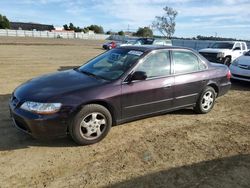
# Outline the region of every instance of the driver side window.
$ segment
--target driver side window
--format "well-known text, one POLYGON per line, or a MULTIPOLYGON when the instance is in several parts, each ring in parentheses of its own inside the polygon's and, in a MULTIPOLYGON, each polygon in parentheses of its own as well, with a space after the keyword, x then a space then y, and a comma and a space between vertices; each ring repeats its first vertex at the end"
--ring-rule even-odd
POLYGON ((240 43, 236 43, 234 47, 234 49, 236 49, 241 50, 241 46, 240 43))
POLYGON ((160 51, 162 52, 157 52, 150 55, 137 67, 136 71, 141 71, 146 73, 147 77, 147 78, 151 78, 165 76, 170 75, 170 62, 169 51, 160 51))

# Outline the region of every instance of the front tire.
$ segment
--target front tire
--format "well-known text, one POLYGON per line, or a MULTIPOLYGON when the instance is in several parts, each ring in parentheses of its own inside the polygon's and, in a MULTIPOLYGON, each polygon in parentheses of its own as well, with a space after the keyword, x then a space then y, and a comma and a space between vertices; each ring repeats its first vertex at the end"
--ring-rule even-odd
POLYGON ((77 114, 69 127, 69 131, 72 138, 77 144, 82 145, 87 145, 96 143, 102 140, 108 133, 111 127, 112 123, 112 117, 109 111, 104 107, 100 105, 96 104, 88 104, 83 107, 81 111, 77 114))
POLYGON ((196 105, 194 109, 196 113, 201 114, 205 114, 211 111, 214 105, 216 97, 216 93, 214 89, 212 87, 208 86, 202 91, 202 92, 198 99, 196 103, 196 105))

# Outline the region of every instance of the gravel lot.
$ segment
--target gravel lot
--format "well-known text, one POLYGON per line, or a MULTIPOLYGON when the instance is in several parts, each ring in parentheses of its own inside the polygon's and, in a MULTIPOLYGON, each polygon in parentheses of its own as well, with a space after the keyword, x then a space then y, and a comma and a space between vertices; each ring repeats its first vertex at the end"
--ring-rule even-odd
POLYGON ((103 52, 100 45, 105 41, 23 38, 0 38, 0 165, 0 187, 179 187, 250 187, 250 84, 242 82, 233 82, 232 88, 228 94, 218 99, 213 110, 207 115, 195 115, 191 109, 183 110, 164 115, 137 121, 114 127, 106 138, 98 144, 82 147, 76 146, 72 140, 68 138, 48 141, 41 141, 35 140, 13 128, 9 117, 8 100, 13 89, 23 82, 42 74, 70 68, 82 64, 94 56, 103 52))

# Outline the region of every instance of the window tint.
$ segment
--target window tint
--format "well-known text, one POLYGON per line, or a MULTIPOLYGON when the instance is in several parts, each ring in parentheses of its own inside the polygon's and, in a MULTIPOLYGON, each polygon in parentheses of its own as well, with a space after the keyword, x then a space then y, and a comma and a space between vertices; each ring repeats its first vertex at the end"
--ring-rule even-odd
POLYGON ((184 51, 173 51, 173 59, 175 68, 175 72, 176 74, 192 72, 197 71, 199 70, 201 65, 200 64, 198 59, 197 56, 190 52, 184 51))
POLYGON ((134 50, 124 49, 113 49, 96 57, 88 62, 89 63, 85 64, 78 69, 80 72, 91 74, 101 78, 109 80, 113 80, 117 79, 129 69, 140 57, 143 53, 144 52, 134 50))
POLYGON ((148 56, 144 62, 143 62, 137 67, 136 71, 141 71, 146 72, 147 77, 149 78, 162 76, 169 75, 170 73, 170 63, 169 52, 167 51, 163 51, 165 52, 157 52, 148 56))

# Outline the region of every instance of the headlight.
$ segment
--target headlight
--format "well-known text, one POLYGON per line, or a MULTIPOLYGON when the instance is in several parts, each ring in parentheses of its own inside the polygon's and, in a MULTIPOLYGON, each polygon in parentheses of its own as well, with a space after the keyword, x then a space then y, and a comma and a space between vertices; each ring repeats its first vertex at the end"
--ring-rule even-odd
POLYGON ((239 60, 237 59, 235 59, 232 63, 233 66, 238 66, 238 64, 239 60))
POLYGON ((61 103, 43 103, 33 102, 27 101, 22 104, 20 108, 25 110, 33 112, 39 114, 51 114, 55 113, 59 111, 62 105, 61 103))
POLYGON ((223 52, 219 52, 217 55, 217 59, 218 58, 224 57, 225 54, 223 52))

